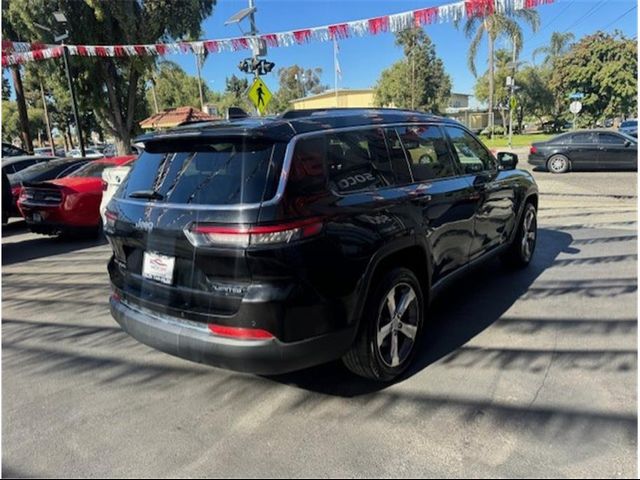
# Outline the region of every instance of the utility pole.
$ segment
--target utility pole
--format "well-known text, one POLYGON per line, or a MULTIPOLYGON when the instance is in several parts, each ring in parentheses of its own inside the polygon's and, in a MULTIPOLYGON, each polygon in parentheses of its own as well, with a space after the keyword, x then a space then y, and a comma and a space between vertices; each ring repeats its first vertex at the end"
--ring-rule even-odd
POLYGON ((516 59, 517 41, 515 37, 513 39, 513 46, 512 69, 512 75, 510 85, 509 115, 509 148, 512 148, 513 122, 513 111, 515 102, 514 101, 516 66, 516 59))
POLYGON ((70 71, 69 67, 68 52, 66 45, 62 44, 64 62, 66 74, 68 82, 69 89, 71 96, 72 106, 73 112, 81 155, 83 158, 85 155, 85 150, 84 143, 81 126, 79 119, 75 90, 70 71))
POLYGON ((201 73, 201 69, 204 57, 204 53, 195 53, 196 61, 197 72, 198 82, 199 94, 201 106, 201 111, 205 112, 205 102, 204 98, 202 80, 201 73))
POLYGON ((55 146, 51 130, 48 109, 42 80, 39 76, 39 81, 44 111, 45 116, 45 120, 51 151, 52 156, 55 156, 55 146))

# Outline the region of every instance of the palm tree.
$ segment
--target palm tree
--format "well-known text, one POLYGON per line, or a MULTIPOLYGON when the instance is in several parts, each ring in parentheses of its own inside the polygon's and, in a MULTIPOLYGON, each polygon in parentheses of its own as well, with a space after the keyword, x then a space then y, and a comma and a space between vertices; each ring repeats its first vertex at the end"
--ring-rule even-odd
POLYGON ((535 63, 535 57, 540 54, 546 55, 543 62, 546 65, 553 65, 557 59, 569 50, 571 44, 575 38, 574 34, 570 32, 564 33, 554 32, 551 36, 549 45, 545 47, 540 47, 535 50, 532 55, 532 58, 535 63))
POLYGON ((467 57, 468 65, 473 75, 477 78, 477 72, 475 64, 478 48, 485 34, 488 40, 489 76, 489 116, 490 128, 493 138, 494 77, 495 73, 494 64, 494 53, 496 41, 501 37, 506 37, 513 41, 517 56, 523 47, 523 31, 518 21, 521 20, 529 24, 534 32, 539 28, 540 18, 537 11, 529 9, 523 9, 502 13, 496 12, 485 17, 473 16, 467 19, 464 26, 464 32, 467 38, 471 39, 467 57))

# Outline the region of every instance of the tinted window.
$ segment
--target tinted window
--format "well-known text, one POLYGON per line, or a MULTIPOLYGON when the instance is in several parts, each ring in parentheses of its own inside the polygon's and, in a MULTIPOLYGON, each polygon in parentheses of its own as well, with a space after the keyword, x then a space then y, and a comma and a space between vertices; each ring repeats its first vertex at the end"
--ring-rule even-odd
POLYGON ((625 121, 621 123, 621 127, 637 127, 637 121, 625 121))
POLYGON ((104 169, 109 168, 115 166, 115 165, 108 163, 103 163, 91 162, 72 173, 68 177, 87 177, 100 178, 104 169))
POLYGON ((46 180, 60 177, 62 172, 70 172, 87 162, 81 162, 57 161, 52 161, 38 163, 9 176, 9 180, 14 184, 25 182, 33 182, 46 180))
POLYGON ((146 150, 135 163, 122 188, 122 197, 127 197, 136 192, 158 192, 161 196, 160 202, 187 204, 224 205, 254 203, 273 198, 276 192, 286 145, 266 140, 257 140, 241 137, 198 143, 183 141, 156 142, 148 145, 146 150))
POLYGON ((400 138, 395 128, 390 128, 385 130, 385 132, 389 154, 392 166, 398 185, 404 185, 413 183, 413 180, 400 138))
POLYGON ((591 144, 595 143, 595 140, 592 133, 585 132, 583 133, 577 133, 572 135, 571 139, 571 143, 574 144, 591 144))
POLYGON ((599 133, 599 142, 604 144, 619 145, 625 145, 626 139, 618 135, 606 133, 599 133))
POLYGON ((451 139, 452 144, 456 152, 462 170, 466 173, 475 173, 483 171, 491 171, 497 169, 493 158, 480 142, 467 132, 459 128, 453 127, 445 127, 446 130, 451 139))
POLYGON ((456 174, 454 164, 448 146, 447 142, 441 130, 438 126, 430 125, 421 125, 417 126, 403 127, 397 129, 408 158, 409 162, 415 181, 421 181, 454 176, 456 174))

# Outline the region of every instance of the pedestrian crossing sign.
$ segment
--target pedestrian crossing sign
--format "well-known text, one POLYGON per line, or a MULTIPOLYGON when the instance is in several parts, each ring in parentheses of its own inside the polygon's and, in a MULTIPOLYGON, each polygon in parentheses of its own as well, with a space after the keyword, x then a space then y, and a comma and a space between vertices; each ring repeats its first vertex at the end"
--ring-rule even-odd
POLYGON ((261 115, 264 115, 269 104, 272 98, 272 94, 271 93, 264 82, 258 77, 255 80, 248 92, 248 96, 249 98, 257 108, 261 115))

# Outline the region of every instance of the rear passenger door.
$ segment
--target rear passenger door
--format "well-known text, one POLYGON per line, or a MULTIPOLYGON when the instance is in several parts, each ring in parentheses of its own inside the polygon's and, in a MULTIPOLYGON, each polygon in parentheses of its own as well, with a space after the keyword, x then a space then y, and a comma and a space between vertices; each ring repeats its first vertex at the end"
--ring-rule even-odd
POLYGON ((473 190, 468 182, 461 178, 456 168, 453 156, 445 135, 438 125, 425 124, 399 127, 387 131, 392 152, 394 144, 399 142, 405 154, 413 182, 406 187, 410 197, 408 204, 422 221, 417 233, 418 240, 426 244, 431 255, 432 271, 432 282, 436 282, 467 263, 469 250, 473 236, 473 190))
POLYGON ((458 167, 468 185, 473 189, 474 213, 473 239, 469 253, 469 259, 473 260, 493 249, 503 244, 509 239, 515 225, 516 207, 515 189, 510 177, 510 173, 498 170, 497 163, 492 154, 472 135, 462 128, 448 125, 445 129, 451 141, 458 167))
POLYGON ((571 161, 571 169, 595 170, 599 168, 599 159, 600 153, 595 134, 591 132, 579 132, 573 134, 571 137, 571 145, 568 154, 571 161))

